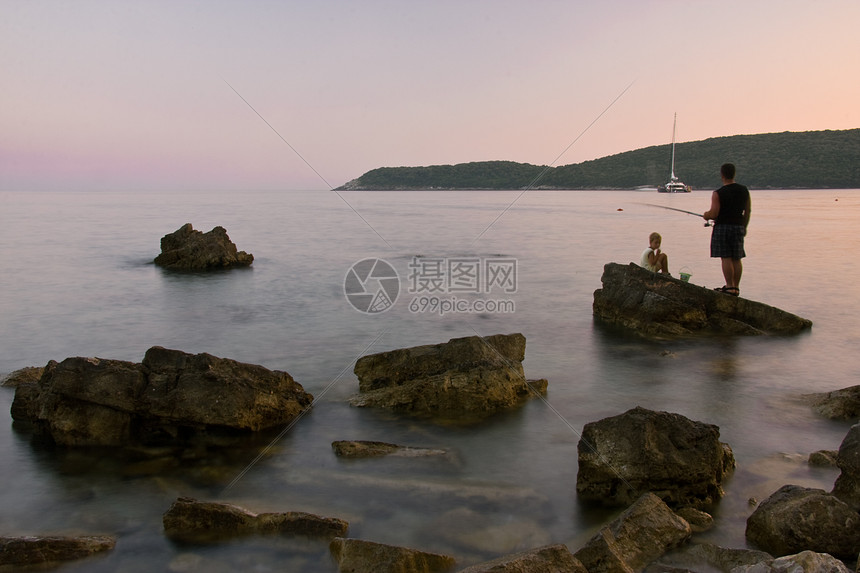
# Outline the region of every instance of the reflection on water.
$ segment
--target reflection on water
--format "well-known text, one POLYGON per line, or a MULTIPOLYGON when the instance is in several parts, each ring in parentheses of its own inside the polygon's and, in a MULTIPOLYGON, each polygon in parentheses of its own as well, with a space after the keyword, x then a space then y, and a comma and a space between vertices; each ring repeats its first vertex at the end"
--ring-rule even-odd
MULTIPOLYGON (((313 409, 283 437, 277 429, 226 448, 176 451, 61 450, 31 443, 30 436, 7 425, 0 432, 2 529, 15 534, 77 533, 118 535, 117 548, 108 555, 63 567, 67 571, 236 570, 334 571, 326 541, 275 537, 245 538, 214 546, 175 545, 162 536, 161 516, 178 496, 231 502, 254 511, 305 511, 349 520, 349 536, 455 555, 461 566, 532 546, 561 542, 575 550, 616 511, 581 506, 575 494, 579 434, 586 423, 636 407, 675 412, 717 426, 738 460, 738 469, 725 486, 727 496, 714 510, 718 526, 698 538, 740 548, 751 497, 761 501, 786 482, 831 489, 836 470, 807 467, 804 456, 819 449, 837 449, 850 424, 818 419, 799 396, 856 384, 859 301, 844 286, 856 283, 858 271, 842 263, 855 258, 842 239, 852 234, 860 204, 860 192, 851 191, 822 203, 816 192, 757 192, 742 294, 813 319, 813 332, 796 337, 648 341, 592 320, 591 303, 604 263, 637 259, 649 232, 659 230, 672 260, 693 269, 693 282, 709 287, 721 281, 718 263, 706 259, 708 236, 695 219, 637 206, 642 193, 530 193, 523 196, 473 246, 472 242, 518 194, 504 193, 351 193, 349 202, 395 247, 389 250, 343 203, 327 194, 97 194, 49 194, 51 198, 6 193, 1 239, 29 236, 11 263, 7 249, 0 264, 17 272, 0 274, 0 373, 78 355, 140 361, 150 345, 207 353, 287 371, 318 399, 313 409), (351 365, 361 354, 443 341, 453 337, 516 332, 527 336, 525 375, 549 380, 548 394, 513 411, 476 424, 442 425, 349 406, 346 399, 358 389, 351 365), (416 315, 399 306, 376 318, 357 313, 343 298, 343 276, 354 262, 370 256, 383 257, 403 273, 414 254, 443 257, 466 253, 517 258, 520 276, 513 315, 416 315), (187 222, 203 230, 222 224, 240 248, 256 255, 252 268, 209 274, 170 273, 151 265, 160 237, 187 222), (374 440, 446 450, 445 456, 348 460, 336 458, 330 444, 337 440, 374 440), (813 236, 818 255, 811 272, 798 274, 786 257, 813 236)), ((693 211, 708 200, 706 193, 652 199, 693 211)), ((13 390, 0 388, 0 411, 9 412, 13 390)))

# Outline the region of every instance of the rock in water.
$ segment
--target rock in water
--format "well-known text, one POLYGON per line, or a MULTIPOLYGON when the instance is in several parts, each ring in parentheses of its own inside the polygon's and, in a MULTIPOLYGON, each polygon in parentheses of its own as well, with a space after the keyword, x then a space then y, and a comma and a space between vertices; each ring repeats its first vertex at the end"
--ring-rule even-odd
POLYGON ((238 251, 236 246, 229 238, 225 229, 221 226, 217 226, 207 233, 195 230, 190 223, 186 223, 178 230, 161 238, 161 253, 154 260, 155 264, 172 270, 197 270, 220 269, 238 266, 249 266, 254 260, 253 255, 242 251, 238 251))
POLYGON ((860 384, 846 388, 824 393, 806 394, 804 398, 811 400, 813 410, 824 417, 835 420, 851 420, 860 417, 860 384))
POLYGON ((488 336, 484 338, 476 336, 452 339, 447 343, 400 349, 363 357, 357 361, 354 370, 359 380, 359 395, 350 400, 353 405, 382 407, 405 413, 442 418, 484 417, 514 407, 533 394, 546 392, 547 380, 526 380, 522 366, 526 340, 522 334, 488 336))
POLYGON ((626 571, 641 571, 646 565, 687 540, 691 534, 691 527, 685 520, 676 514, 658 497, 647 492, 610 524, 601 529, 586 545, 574 554, 589 573, 610 573, 626 571))
POLYGON ((38 434, 46 435, 60 445, 79 446, 114 446, 164 443, 176 445, 198 433, 230 431, 257 431, 289 423, 311 404, 313 398, 287 373, 202 353, 195 355, 154 346, 148 350, 142 363, 79 357, 49 363, 38 383, 17 386, 12 412, 16 420, 30 422, 38 434))
POLYGON ((776 334, 781 335, 796 334, 811 328, 811 321, 765 304, 729 295, 649 271, 633 263, 626 265, 610 263, 605 265, 602 280, 603 288, 594 291, 593 310, 594 316, 608 323, 619 325, 649 336, 687 336, 695 334, 721 334, 744 335, 776 334))
POLYGON ((55 564, 61 562, 81 559, 102 552, 111 550, 115 547, 116 538, 109 536, 49 537, 0 537, 0 566, 9 567, 34 566, 44 564, 55 564))
POLYGON ((850 569, 841 561, 829 554, 806 550, 799 553, 765 561, 756 564, 744 565, 731 569, 731 573, 852 573, 850 569))
POLYGON ((384 571, 418 573, 430 573, 450 571, 455 564, 455 559, 450 556, 362 540, 337 537, 330 544, 330 551, 342 573, 378 573, 384 571))
POLYGON ((775 556, 783 556, 807 550, 829 554, 842 559, 856 559, 860 548, 860 514, 835 496, 819 489, 807 488, 795 485, 785 485, 760 504, 747 520, 746 535, 748 541, 775 556))
POLYGON ((860 423, 851 427, 841 444, 836 457, 836 464, 842 470, 835 483, 832 493, 837 497, 856 510, 860 511, 860 423))
POLYGON ((256 513, 228 503, 198 501, 192 498, 178 498, 165 513, 162 520, 165 533, 171 539, 184 542, 199 543, 213 542, 233 537, 256 534, 300 535, 304 536, 333 538, 347 534, 349 524, 345 521, 337 518, 323 517, 303 512, 256 513))
POLYGON ((585 424, 578 446, 579 465, 576 488, 579 499, 611 506, 630 505, 646 492, 653 492, 673 507, 708 507, 723 496, 722 482, 736 465, 729 445, 719 442, 719 428, 714 425, 693 421, 681 415, 664 412, 657 412, 638 407, 617 416, 585 424))
POLYGON ((458 573, 502 573, 506 572, 515 573, 552 573, 556 572, 575 573, 588 573, 587 569, 573 555, 564 544, 556 544, 501 557, 460 570, 458 573))

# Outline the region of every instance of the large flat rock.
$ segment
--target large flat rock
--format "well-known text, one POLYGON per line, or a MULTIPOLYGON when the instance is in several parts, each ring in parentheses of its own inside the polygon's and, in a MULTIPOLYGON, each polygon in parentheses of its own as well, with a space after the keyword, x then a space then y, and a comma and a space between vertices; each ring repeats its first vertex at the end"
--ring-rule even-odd
POLYGON ((812 325, 811 321, 777 308, 758 302, 727 294, 652 272, 633 263, 626 265, 607 263, 601 279, 604 287, 594 292, 593 309, 594 316, 607 323, 618 325, 649 336, 687 336, 700 334, 757 335, 790 335, 809 330, 812 325))

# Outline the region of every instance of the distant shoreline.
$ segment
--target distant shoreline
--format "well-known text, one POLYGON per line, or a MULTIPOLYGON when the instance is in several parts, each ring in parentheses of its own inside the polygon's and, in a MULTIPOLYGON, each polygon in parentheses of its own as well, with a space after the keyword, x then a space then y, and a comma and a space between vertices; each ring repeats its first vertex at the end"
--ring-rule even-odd
MULTIPOLYGON (((860 167, 857 162, 860 152, 860 129, 837 131, 790 132, 722 137, 676 144, 674 173, 680 181, 696 190, 711 190, 719 186, 718 168, 722 163, 733 162, 738 168, 738 181, 752 189, 795 189, 804 190, 860 188, 860 167)), ((339 191, 356 190, 459 190, 636 190, 665 184, 670 178, 671 146, 667 143, 570 165, 548 166, 502 160, 412 167, 382 167, 371 170, 335 189, 339 191)))

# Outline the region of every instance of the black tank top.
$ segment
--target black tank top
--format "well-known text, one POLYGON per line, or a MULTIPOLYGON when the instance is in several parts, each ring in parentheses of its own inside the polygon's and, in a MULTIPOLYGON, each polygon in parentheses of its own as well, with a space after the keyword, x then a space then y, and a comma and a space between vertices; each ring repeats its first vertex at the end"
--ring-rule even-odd
POLYGON ((748 188, 737 183, 732 183, 719 188, 717 191, 720 203, 720 208, 719 213, 715 221, 716 224, 737 225, 744 225, 744 213, 749 197, 749 192, 748 188))

